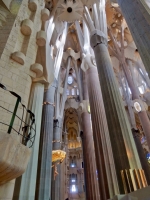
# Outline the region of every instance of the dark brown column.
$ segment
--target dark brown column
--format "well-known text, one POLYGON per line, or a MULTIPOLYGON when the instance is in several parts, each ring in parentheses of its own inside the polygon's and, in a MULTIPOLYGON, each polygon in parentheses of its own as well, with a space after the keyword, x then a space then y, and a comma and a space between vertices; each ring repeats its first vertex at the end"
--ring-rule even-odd
MULTIPOLYGON (((115 163, 116 171, 118 179, 120 192, 124 194, 124 190, 120 171, 126 169, 130 169, 141 168, 141 166, 132 135, 129 124, 122 101, 120 96, 119 91, 111 62, 109 54, 107 47, 107 40, 102 32, 92 34, 91 41, 91 45, 94 51, 98 70, 102 94, 104 102, 106 116, 109 130, 114 159, 115 163)), ((91 90, 95 91, 95 88, 91 88, 91 90)), ((94 105, 98 110, 98 105, 94 105)), ((95 80, 93 75, 93 81, 95 80)))
POLYGON ((83 152, 85 171, 86 187, 86 198, 87 200, 91 200, 95 199, 100 200, 98 185, 98 181, 96 179, 96 161, 93 159, 90 158, 95 158, 94 146, 92 134, 91 125, 90 114, 87 112, 83 112, 81 116, 82 117, 83 133, 81 138, 82 138, 83 152))
POLYGON ((97 171, 99 186, 100 197, 103 199, 109 199, 107 198, 112 197, 116 194, 119 193, 119 189, 118 184, 115 168, 112 151, 110 139, 109 134, 106 117, 104 107, 99 81, 97 69, 94 61, 92 61, 93 57, 89 54, 88 54, 83 57, 83 59, 81 67, 85 72, 87 83, 87 87, 88 89, 90 106, 92 123, 93 132, 93 136, 95 149, 95 154, 97 167, 97 171))

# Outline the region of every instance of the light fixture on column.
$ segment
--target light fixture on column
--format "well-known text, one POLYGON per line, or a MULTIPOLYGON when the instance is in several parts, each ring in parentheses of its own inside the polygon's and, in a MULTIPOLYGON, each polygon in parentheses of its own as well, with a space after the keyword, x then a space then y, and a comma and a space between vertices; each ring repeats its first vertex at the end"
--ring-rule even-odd
POLYGON ((138 103, 140 102, 134 102, 134 107, 137 112, 141 112, 142 109, 140 104, 138 103))
POLYGON ((59 150, 53 150, 52 153, 52 162, 60 161, 60 163, 63 162, 64 158, 65 160, 66 152, 65 151, 59 150))
POLYGON ((148 107, 146 103, 139 99, 134 99, 136 100, 132 101, 132 105, 134 109, 135 113, 137 113, 141 112, 145 110, 148 110, 148 107))

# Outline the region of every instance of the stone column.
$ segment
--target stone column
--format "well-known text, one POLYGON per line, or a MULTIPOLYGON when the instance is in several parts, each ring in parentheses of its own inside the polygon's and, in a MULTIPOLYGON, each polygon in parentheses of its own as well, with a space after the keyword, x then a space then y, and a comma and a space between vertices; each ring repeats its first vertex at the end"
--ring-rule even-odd
MULTIPOLYGON (((135 116, 132 106, 132 103, 130 99, 129 89, 125 90, 124 85, 123 85, 121 76, 119 76, 119 78, 123 91, 124 95, 126 98, 126 102, 128 107, 129 119, 129 120, 131 124, 131 128, 133 136, 136 146, 137 150, 141 163, 143 169, 145 173, 148 184, 150 183, 149 180, 150 182, 150 169, 148 165, 148 162, 144 153, 144 150, 142 146, 140 138, 140 134, 138 130, 137 129, 136 125, 135 116)), ((125 82, 126 84, 126 88, 128 88, 128 85, 126 80, 125 82)))
POLYGON ((137 47, 144 64, 150 78, 150 58, 149 54, 150 50, 150 42, 149 38, 150 26, 150 9, 147 4, 142 3, 145 1, 143 0, 136 0, 132 1, 128 0, 117 0, 120 7, 123 15, 125 18, 131 33, 135 43, 137 47))
POLYGON ((81 114, 82 119, 83 131, 82 137, 83 155, 85 170, 84 172, 86 180, 85 187, 86 185, 86 198, 89 200, 95 199, 98 200, 100 199, 98 186, 98 182, 96 176, 96 161, 91 158, 93 157, 95 158, 94 154, 95 154, 93 146, 94 146, 92 134, 91 125, 90 115, 87 110, 85 111, 86 110, 82 111, 82 116, 81 114))
POLYGON ((44 101, 42 117, 42 124, 41 129, 40 146, 39 151, 38 168, 38 172, 36 190, 36 195, 35 199, 40 200, 48 200, 50 199, 51 189, 51 176, 52 156, 52 150, 53 130, 53 125, 54 107, 54 103, 55 85, 55 81, 54 81, 48 90, 45 91, 44 96, 44 101))
POLYGON ((15 179, 13 180, 12 180, 0 186, 0 199, 3 200, 12 200, 13 198, 13 194, 15 185, 15 181, 17 179, 15 179))
POLYGON ((95 62, 93 58, 90 54, 87 54, 83 59, 81 67, 85 72, 87 82, 89 97, 91 112, 92 124, 93 130, 93 134, 95 149, 96 160, 97 166, 98 178, 99 184, 100 198, 105 199, 107 199, 115 194, 119 193, 119 189, 116 174, 113 158, 108 129, 107 122, 104 109, 103 101, 100 87, 99 82, 97 70, 95 64, 95 62))
POLYGON ((102 94, 104 102, 106 116, 109 130, 113 153, 116 169, 119 185, 120 192, 124 194, 124 191, 120 171, 126 169, 132 168, 133 169, 137 168, 141 168, 141 166, 135 145, 130 128, 130 127, 120 95, 113 69, 107 47, 107 39, 103 32, 95 30, 91 36, 91 45, 94 51, 95 56, 98 70, 102 94))
MULTIPOLYGON (((60 150, 61 148, 61 142, 60 144, 61 139, 62 129, 63 117, 64 109, 66 98, 67 83, 69 71, 71 59, 70 55, 67 59, 67 65, 65 81, 64 86, 62 98, 60 104, 60 106, 58 103, 58 107, 55 108, 59 110, 58 111, 57 113, 59 113, 56 120, 54 120, 54 124, 53 143, 53 150, 60 150)), ((52 200, 61 200, 60 191, 61 193, 60 187, 61 187, 60 183, 61 183, 61 164, 57 165, 58 176, 55 177, 55 181, 53 177, 52 178, 52 200)))
MULTIPOLYGON (((55 178, 54 180, 54 167, 52 171, 53 172, 52 177, 52 198, 50 199, 55 200, 61 200, 60 191, 61 184, 60 186, 61 181, 60 180, 61 176, 60 172, 61 174, 61 167, 59 163, 58 166, 56 162, 56 165, 58 174, 55 178)), ((60 144, 62 130, 61 125, 62 127, 62 119, 59 118, 58 121, 54 120, 53 139, 54 143, 53 141, 53 150, 60 150, 61 148, 61 142, 60 144)))
MULTIPOLYGON (((147 114, 146 109, 142 109, 141 111, 137 113, 141 123, 143 130, 147 140, 147 143, 150 149, 150 133, 149 135, 150 129, 150 122, 147 114)), ((132 93, 132 100, 138 101, 138 99, 139 99, 141 103, 141 107, 143 105, 143 101, 140 100, 139 95, 139 94, 136 87, 133 83, 131 78, 130 73, 128 70, 129 70, 126 65, 126 72, 127 70, 126 77, 127 80, 132 93)), ((132 61, 128 60, 127 61, 127 62, 131 69, 132 65, 132 61)))
POLYGON ((27 168, 25 173, 23 174, 21 183, 21 187, 20 191, 19 200, 34 200, 35 198, 36 179, 37 174, 38 158, 39 147, 40 133, 41 125, 42 109, 44 90, 44 84, 40 83, 33 83, 31 93, 29 107, 30 105, 30 109, 35 115, 36 133, 36 135, 35 140, 32 149, 32 154, 27 168))
POLYGON ((83 131, 81 136, 82 140, 83 152, 84 165, 87 166, 84 168, 86 168, 84 172, 86 179, 85 183, 86 191, 86 198, 90 200, 95 199, 100 199, 99 193, 99 189, 96 171, 97 170, 96 163, 95 155, 93 138, 91 124, 91 120, 90 115, 88 112, 88 97, 87 84, 86 79, 84 74, 83 85, 83 94, 84 100, 82 103, 84 109, 82 109, 82 115, 81 113, 83 131))

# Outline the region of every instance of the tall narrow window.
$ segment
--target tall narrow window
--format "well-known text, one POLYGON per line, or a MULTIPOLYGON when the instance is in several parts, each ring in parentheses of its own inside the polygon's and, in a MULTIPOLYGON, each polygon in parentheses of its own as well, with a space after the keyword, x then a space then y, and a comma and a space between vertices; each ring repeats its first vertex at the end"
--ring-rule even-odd
POLYGON ((67 93, 66 91, 67 95, 69 95, 70 91, 69 93, 69 89, 67 89, 67 93))
POLYGON ((144 86, 142 85, 138 87, 141 94, 144 94, 144 86))
POLYGON ((74 185, 72 185, 71 191, 74 192, 78 191, 76 190, 76 186, 74 185))
POLYGON ((73 87, 72 91, 72 95, 75 95, 75 91, 73 87))

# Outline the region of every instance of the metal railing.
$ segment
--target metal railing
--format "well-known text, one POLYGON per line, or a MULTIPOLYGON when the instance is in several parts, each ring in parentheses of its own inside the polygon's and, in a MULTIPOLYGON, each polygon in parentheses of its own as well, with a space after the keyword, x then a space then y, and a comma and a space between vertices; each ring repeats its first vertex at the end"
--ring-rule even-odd
POLYGON ((11 134, 12 130, 17 133, 17 134, 22 136, 22 143, 23 145, 24 143, 25 147, 30 140, 30 143, 29 148, 32 147, 35 139, 36 134, 36 130, 35 117, 34 113, 27 109, 25 105, 20 101, 22 101, 20 96, 16 93, 12 91, 9 91, 5 86, 0 83, 0 88, 8 92, 12 95, 17 98, 13 112, 0 105, 0 109, 1 108, 9 113, 11 113, 12 114, 11 119, 9 124, 0 121, 0 124, 2 124, 9 127, 8 128, 7 134, 11 134), (17 130, 13 127, 14 125, 15 118, 18 118, 20 122, 19 130, 17 130), (17 115, 17 111, 20 104, 21 105, 23 110, 22 111, 22 117, 20 117, 17 115), (24 120, 25 113, 29 115, 29 121, 27 124, 24 120))

